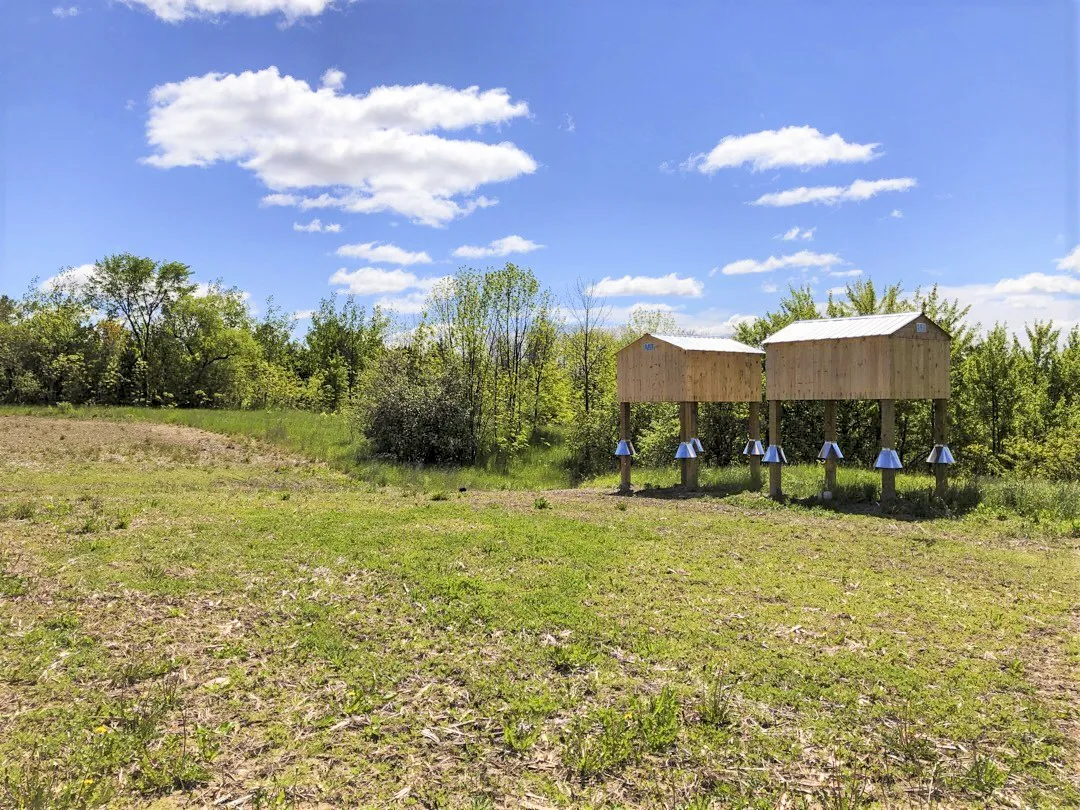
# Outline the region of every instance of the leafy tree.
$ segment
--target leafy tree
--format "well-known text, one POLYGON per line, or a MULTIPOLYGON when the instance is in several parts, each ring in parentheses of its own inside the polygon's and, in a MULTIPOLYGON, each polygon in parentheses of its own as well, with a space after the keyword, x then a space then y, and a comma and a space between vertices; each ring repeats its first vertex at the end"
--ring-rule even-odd
POLYGON ((125 322, 132 335, 133 344, 143 367, 143 396, 146 403, 157 401, 158 390, 154 387, 159 373, 158 339, 162 320, 169 307, 181 298, 192 293, 195 289, 188 266, 179 262, 161 262, 127 253, 108 256, 96 263, 87 285, 87 299, 92 306, 105 312, 109 318, 119 317, 125 322))

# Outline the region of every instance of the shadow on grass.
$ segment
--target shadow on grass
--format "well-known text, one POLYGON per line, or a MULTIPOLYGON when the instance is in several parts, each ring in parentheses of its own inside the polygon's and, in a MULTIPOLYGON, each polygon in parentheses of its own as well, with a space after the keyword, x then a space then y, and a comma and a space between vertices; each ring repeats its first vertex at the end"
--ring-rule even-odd
MULTIPOLYGON (((866 481, 847 485, 841 484, 834 489, 831 498, 825 499, 819 494, 807 496, 785 494, 774 503, 778 505, 795 505, 807 508, 818 508, 841 514, 865 515, 893 520, 919 521, 962 516, 975 509, 982 500, 979 488, 971 483, 949 486, 943 498, 938 498, 932 489, 909 488, 898 491, 894 502, 881 504, 879 485, 866 481)), ((748 478, 744 480, 727 480, 690 490, 682 485, 656 486, 646 483, 642 487, 626 492, 615 490, 612 497, 630 497, 663 500, 689 500, 709 498, 726 498, 749 494, 760 494, 765 498, 765 489, 755 485, 748 478)))

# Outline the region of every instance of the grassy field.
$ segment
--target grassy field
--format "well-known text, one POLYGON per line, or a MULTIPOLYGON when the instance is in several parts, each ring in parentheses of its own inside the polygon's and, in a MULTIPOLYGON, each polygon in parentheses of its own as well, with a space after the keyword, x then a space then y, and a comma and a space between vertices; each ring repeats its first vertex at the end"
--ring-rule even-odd
MULTIPOLYGON (((255 443, 246 425, 227 437, 140 419, 46 419, 6 413, 0 427, 0 807, 184 806, 649 807, 1080 806, 1080 674, 1078 545, 1069 519, 1026 516, 1002 503, 974 505, 961 519, 900 520, 853 508, 843 513, 797 502, 779 506, 737 484, 740 473, 716 470, 714 495, 684 500, 661 488, 619 498, 606 488, 547 490, 539 476, 531 487, 460 494, 446 481, 373 480, 310 461, 301 452, 333 463, 344 447, 316 427, 255 443)), ((665 471, 636 471, 637 481, 660 484, 665 471)), ((794 491, 812 480, 797 470, 789 476, 794 491)))

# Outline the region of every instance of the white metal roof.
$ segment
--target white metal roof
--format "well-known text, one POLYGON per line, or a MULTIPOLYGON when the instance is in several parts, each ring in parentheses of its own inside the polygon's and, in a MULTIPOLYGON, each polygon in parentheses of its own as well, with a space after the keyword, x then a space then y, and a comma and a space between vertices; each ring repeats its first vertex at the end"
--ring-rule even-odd
POLYGON ((900 313, 798 321, 790 324, 763 341, 764 344, 783 343, 887 335, 892 334, 917 319, 922 313, 917 311, 900 313))
POLYGON ((651 335, 647 336, 676 346, 687 351, 704 351, 734 353, 763 354, 761 350, 746 345, 732 339, 715 337, 651 335))

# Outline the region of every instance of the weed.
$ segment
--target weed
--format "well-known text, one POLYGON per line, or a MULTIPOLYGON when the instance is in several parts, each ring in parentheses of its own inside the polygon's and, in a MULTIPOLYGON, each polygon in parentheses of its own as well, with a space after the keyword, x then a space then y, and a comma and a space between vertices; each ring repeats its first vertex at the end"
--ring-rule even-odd
POLYGON ((568 769, 582 781, 587 781, 630 760, 635 751, 635 730, 630 711, 625 713, 613 709, 600 709, 572 724, 564 736, 563 747, 563 760, 568 769))
POLYGON ((594 663, 597 657, 596 650, 585 644, 572 642, 564 645, 558 645, 550 648, 549 656, 553 669, 562 674, 569 674, 586 669, 594 663))
POLYGON ((512 715, 503 723, 503 740, 511 750, 517 753, 523 753, 531 749, 539 737, 541 729, 539 725, 525 717, 512 715))
POLYGON ((544 496, 540 496, 534 499, 533 505, 534 509, 541 510, 550 508, 550 504, 548 500, 544 496))
POLYGON ((431 501, 449 501, 450 497, 448 493, 444 491, 440 490, 435 492, 431 495, 431 501))
POLYGON ((36 512, 36 505, 31 501, 22 501, 17 503, 0 507, 0 519, 29 520, 33 518, 36 512))
POLYGON ((625 512, 628 508, 628 504, 624 501, 618 501, 615 508, 619 511, 625 512))
POLYGON ((673 689, 669 686, 665 686, 659 695, 637 703, 634 712, 639 732, 647 749, 654 752, 665 750, 675 742, 680 728, 680 709, 678 700, 673 689))
POLYGON ((724 729, 735 725, 737 718, 732 702, 732 694, 726 683, 723 675, 719 673, 706 680, 699 698, 699 716, 702 724, 713 728, 724 729))
POLYGON ((961 782, 967 791, 983 798, 989 798, 996 791, 1005 785, 1007 774, 989 757, 976 753, 971 765, 961 778, 961 782))

